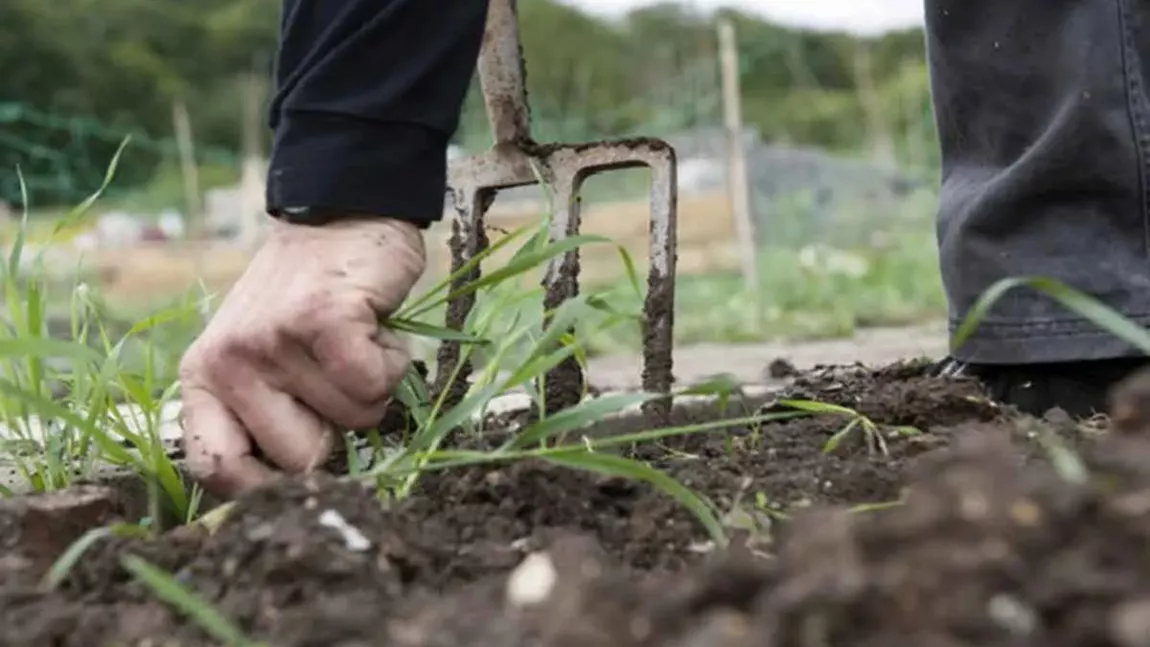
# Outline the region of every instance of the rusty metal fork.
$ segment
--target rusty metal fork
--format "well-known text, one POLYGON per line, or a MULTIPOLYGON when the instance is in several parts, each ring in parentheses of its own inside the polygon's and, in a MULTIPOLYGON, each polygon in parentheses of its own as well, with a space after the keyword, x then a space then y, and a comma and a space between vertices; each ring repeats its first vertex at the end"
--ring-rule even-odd
MULTIPOLYGON (((553 194, 556 211, 551 222, 550 240, 557 241, 577 234, 580 228, 580 189, 587 178, 602 171, 646 166, 652 170, 649 269, 644 309, 642 387, 648 392, 669 393, 672 383, 672 339, 676 266, 677 167, 674 149, 662 140, 647 138, 573 144, 539 144, 532 138, 515 0, 491 0, 478 68, 487 113, 495 142, 486 152, 454 161, 449 167, 448 188, 456 212, 451 237, 452 273, 457 272, 488 246, 484 216, 499 190, 538 183, 536 168, 553 194)), ((579 255, 577 249, 549 263, 544 280, 544 306, 548 311, 578 294, 579 255)), ((547 374, 544 402, 547 411, 552 412, 577 404, 582 395, 583 377, 579 364, 571 358, 547 374)), ((448 401, 457 403, 465 390, 472 367, 462 366, 455 384, 447 384, 462 358, 459 343, 443 342, 437 354, 436 391, 450 390, 448 401)), ((474 294, 461 297, 449 304, 445 322, 449 328, 461 329, 475 302, 474 294)), ((665 422, 670 410, 669 397, 647 405, 645 411, 653 423, 665 422)), ((481 277, 479 267, 455 279, 453 291, 481 277)))

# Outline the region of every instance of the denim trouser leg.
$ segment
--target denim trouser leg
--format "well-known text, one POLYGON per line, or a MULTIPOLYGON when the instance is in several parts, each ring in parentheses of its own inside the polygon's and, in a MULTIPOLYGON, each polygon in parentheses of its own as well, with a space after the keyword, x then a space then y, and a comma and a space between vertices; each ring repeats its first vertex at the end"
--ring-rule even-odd
MULTIPOLYGON (((1150 5, 1143 0, 926 0, 927 42, 937 122, 942 144, 943 172, 938 230, 943 280, 951 307, 952 329, 984 291, 1002 277, 1037 275, 1055 278, 1094 295, 1142 325, 1150 325, 1150 275, 1147 172, 1150 164, 1150 106, 1146 86, 1150 69, 1150 5)), ((956 353, 959 359, 981 363, 1029 363, 1113 358, 1134 353, 1130 347, 1042 295, 1022 287, 1008 294, 984 321, 974 338, 956 353)))

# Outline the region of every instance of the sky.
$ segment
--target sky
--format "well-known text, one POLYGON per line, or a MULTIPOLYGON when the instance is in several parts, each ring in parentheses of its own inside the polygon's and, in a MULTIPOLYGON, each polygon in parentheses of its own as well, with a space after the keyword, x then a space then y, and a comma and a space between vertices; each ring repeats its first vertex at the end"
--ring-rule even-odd
MULTIPOLYGON (((840 30, 867 35, 922 24, 923 0, 686 0, 704 10, 727 6, 763 16, 781 24, 805 28, 840 30)), ((637 7, 652 4, 652 0, 563 0, 587 11, 606 16, 618 15, 637 7)))

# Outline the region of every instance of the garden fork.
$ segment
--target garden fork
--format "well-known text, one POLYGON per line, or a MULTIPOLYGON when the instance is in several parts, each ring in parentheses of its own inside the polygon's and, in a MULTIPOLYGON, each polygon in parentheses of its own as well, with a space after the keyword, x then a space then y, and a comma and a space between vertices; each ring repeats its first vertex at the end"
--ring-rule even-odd
MULTIPOLYGON (((556 212, 550 224, 550 238, 553 242, 578 234, 580 226, 580 188, 587 178, 602 171, 647 166, 652 170, 649 269, 644 307, 642 387, 646 392, 669 394, 672 383, 672 338, 676 265, 677 166, 673 148, 664 141, 648 138, 573 144, 538 144, 532 138, 515 0, 490 0, 486 28, 477 68, 494 143, 487 152, 454 161, 449 167, 448 190, 456 212, 450 241, 453 275, 488 246, 484 216, 499 190, 537 184, 540 176, 553 193, 556 212)), ((571 358, 548 372, 543 396, 546 410, 551 413, 578 403, 583 393, 583 375, 578 362, 571 358)), ((543 282, 545 309, 550 310, 578 294, 579 256, 576 249, 548 264, 543 282)), ((441 345, 437 357, 436 391, 450 390, 448 402, 459 402, 472 367, 461 366, 455 383, 447 384, 461 359, 460 344, 448 341, 441 345)), ((446 326, 460 331, 476 300, 472 293, 450 302, 446 317, 446 326)), ((666 422, 670 409, 669 397, 647 404, 644 410, 653 423, 666 422)), ((455 278, 453 292, 480 277, 479 267, 455 278)))

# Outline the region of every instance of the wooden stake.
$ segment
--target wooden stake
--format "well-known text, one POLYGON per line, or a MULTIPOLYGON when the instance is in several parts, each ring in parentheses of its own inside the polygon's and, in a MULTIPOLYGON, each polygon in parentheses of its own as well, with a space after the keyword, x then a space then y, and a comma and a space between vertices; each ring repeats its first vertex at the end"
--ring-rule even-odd
POLYGON ((744 277, 751 294, 758 298, 760 285, 758 267, 757 241, 750 206, 750 193, 743 140, 743 126, 737 45, 734 25, 730 20, 722 19, 718 24, 725 129, 727 136, 727 184, 731 210, 734 217, 744 277))
POLYGON ((245 76, 243 82, 241 123, 242 127, 241 140, 242 160, 241 183, 241 211, 238 224, 240 244, 250 249, 261 243, 266 215, 265 210, 264 187, 266 167, 260 142, 262 123, 262 108, 264 88, 259 76, 252 72, 245 76))
POLYGON ((184 188, 186 213, 185 218, 188 236, 192 238, 199 238, 206 231, 198 173, 198 167, 195 160, 195 147, 190 119, 187 107, 183 100, 175 100, 172 111, 174 128, 184 188))

